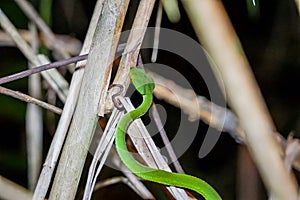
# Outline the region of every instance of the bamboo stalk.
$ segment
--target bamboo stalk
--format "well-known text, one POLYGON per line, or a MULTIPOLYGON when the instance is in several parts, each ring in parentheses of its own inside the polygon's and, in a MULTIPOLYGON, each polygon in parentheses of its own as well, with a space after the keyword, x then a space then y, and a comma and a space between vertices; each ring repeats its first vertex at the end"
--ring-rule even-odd
MULTIPOLYGON (((77 62, 76 66, 77 70, 73 74, 67 99, 57 128, 45 161, 43 167, 42 171, 39 178, 37 186, 35 190, 33 199, 36 200, 44 199, 48 190, 56 165, 59 156, 71 121, 78 98, 79 93, 79 89, 81 85, 84 72, 84 67, 87 61, 80 61, 82 62, 77 62)), ((98 0, 95 6, 94 12, 92 17, 80 55, 84 55, 88 53, 90 49, 92 43, 92 39, 99 19, 102 11, 103 5, 104 0, 98 0)))
POLYGON ((276 129, 272 120, 254 76, 251 70, 238 38, 232 26, 221 1, 214 0, 206 1, 200 1, 184 0, 183 4, 187 12, 199 39, 215 61, 216 67, 215 71, 219 70, 221 76, 216 77, 224 81, 229 104, 235 111, 242 127, 245 131, 249 147, 250 152, 258 168, 270 195, 275 199, 297 199, 298 189, 293 176, 285 165, 281 156, 282 152, 275 138, 276 129))
MULTIPOLYGON (((29 188, 32 192, 36 185, 39 175, 40 170, 42 165, 43 139, 43 121, 42 112, 41 108, 34 104, 28 103, 26 111, 26 139, 28 167, 28 182, 29 188)), ((28 91, 29 95, 35 98, 41 98, 42 90, 41 80, 39 73, 29 77, 28 82, 28 91)), ((37 32, 36 28, 33 24, 29 24, 29 28, 32 36, 31 41, 31 48, 37 53, 39 45, 37 37, 37 32)), ((32 67, 29 62, 29 67, 32 67)))
POLYGON ((113 61, 117 47, 118 41, 118 36, 121 31, 129 1, 113 0, 105 1, 102 9, 101 18, 98 22, 91 49, 87 62, 80 90, 78 101, 65 143, 61 156, 50 194, 50 199, 74 199, 76 194, 81 175, 89 147, 98 119, 98 105, 101 99, 106 98, 106 95, 111 73, 111 65, 113 61))

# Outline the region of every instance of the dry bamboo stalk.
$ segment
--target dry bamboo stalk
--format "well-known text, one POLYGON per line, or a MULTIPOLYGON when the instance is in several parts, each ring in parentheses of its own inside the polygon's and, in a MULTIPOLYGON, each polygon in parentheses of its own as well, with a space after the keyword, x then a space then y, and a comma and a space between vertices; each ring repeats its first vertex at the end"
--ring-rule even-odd
MULTIPOLYGON (((64 140, 72 118, 77 101, 79 93, 78 87, 80 88, 84 72, 82 67, 86 65, 86 61, 81 61, 76 64, 76 68, 79 68, 74 73, 72 79, 67 99, 64 108, 63 112, 53 139, 45 161, 43 167, 37 186, 35 190, 33 199, 36 200, 44 199, 49 187, 56 164, 63 145, 64 140)), ((92 43, 92 39, 99 19, 102 11, 103 5, 104 0, 98 0, 95 6, 94 12, 92 17, 80 55, 88 54, 92 43)))
POLYGON ((74 199, 76 194, 78 185, 92 137, 95 130, 98 119, 98 108, 100 100, 106 98, 106 95, 111 72, 111 65, 115 56, 118 42, 118 36, 121 31, 129 1, 113 0, 105 1, 102 9, 101 18, 98 22, 91 49, 87 62, 84 75, 81 86, 77 104, 68 133, 58 166, 50 194, 50 199, 74 199))
MULTIPOLYGON (((125 86, 124 94, 127 89, 130 82, 128 74, 129 74, 129 70, 131 66, 136 66, 137 61, 140 48, 145 34, 155 1, 153 0, 141 0, 138 8, 127 43, 125 50, 121 59, 117 73, 113 83, 118 84, 125 86)), ((184 190, 172 187, 170 189, 175 198, 189 199, 184 190)), ((107 105, 104 100, 102 104, 100 101, 99 115, 101 116, 111 105, 107 105)), ((108 99, 111 99, 109 95, 108 99)))
MULTIPOLYGON (((42 112, 41 108, 34 104, 28 103, 26 111, 26 143, 27 149, 28 171, 28 182, 29 188, 32 192, 36 185, 39 175, 40 170, 42 165, 43 139, 43 121, 42 112)), ((36 74, 29 77, 28 82, 28 91, 29 95, 35 98, 41 98, 42 87, 41 83, 40 74, 36 74)), ((29 24, 29 28, 32 36, 30 41, 32 49, 37 52, 39 44, 38 41, 36 28, 33 24, 29 24)), ((32 67, 29 62, 29 67, 32 67)))
MULTIPOLYGON (((130 82, 129 77, 129 71, 131 66, 136 66, 140 49, 148 24, 154 6, 155 0, 141 0, 132 27, 125 49, 119 65, 119 67, 115 78, 113 82, 115 84, 120 84, 126 87, 123 93, 125 93, 128 87, 130 82)), ((114 105, 107 103, 111 100, 111 96, 108 96, 109 101, 104 102, 100 102, 99 115, 102 116, 106 110, 104 109, 108 110, 114 105)))
POLYGON ((221 77, 217 75, 217 78, 221 78, 224 82, 229 103, 237 114, 242 127, 245 131, 250 151, 257 166, 270 195, 276 199, 297 199, 298 189, 293 176, 285 165, 281 156, 282 152, 275 139, 275 134, 276 130, 254 77, 235 32, 232 27, 231 23, 221 2, 216 0, 210 1, 200 1, 184 0, 183 4, 188 14, 199 39, 215 61, 217 68, 221 73, 221 77))

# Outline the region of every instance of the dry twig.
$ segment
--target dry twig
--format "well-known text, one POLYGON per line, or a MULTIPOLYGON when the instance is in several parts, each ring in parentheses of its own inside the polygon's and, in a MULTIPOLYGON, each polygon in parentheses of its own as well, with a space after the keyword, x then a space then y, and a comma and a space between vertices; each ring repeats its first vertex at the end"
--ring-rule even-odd
POLYGON ((14 91, 0 86, 0 93, 3 94, 7 95, 28 103, 32 103, 46 109, 51 111, 55 113, 60 115, 62 112, 62 110, 61 109, 49 104, 34 98, 30 96, 17 91, 14 91))
MULTIPOLYGON (((154 92, 156 98, 161 99, 181 109, 188 115, 190 120, 192 121, 200 119, 207 124, 218 130, 222 131, 227 132, 231 135, 236 142, 247 145, 248 143, 247 139, 245 135, 245 131, 242 129, 237 117, 234 113, 227 108, 221 107, 208 100, 204 97, 196 95, 192 90, 182 87, 178 85, 174 82, 159 75, 155 73, 148 71, 148 72, 153 78, 156 84, 154 92), (224 117, 225 119, 225 123, 223 123, 224 117), (200 109, 193 109, 197 107, 200 109)), ((288 154, 289 166, 293 165, 293 168, 299 171, 300 169, 300 154, 298 154, 298 149, 300 149, 300 144, 297 139, 290 137, 287 140, 280 135, 280 133, 276 133, 276 140, 283 150, 283 152, 288 151, 287 156, 288 154), (286 150, 289 145, 287 144, 293 144, 293 149, 286 150)), ((283 157, 286 154, 282 154, 283 157)))

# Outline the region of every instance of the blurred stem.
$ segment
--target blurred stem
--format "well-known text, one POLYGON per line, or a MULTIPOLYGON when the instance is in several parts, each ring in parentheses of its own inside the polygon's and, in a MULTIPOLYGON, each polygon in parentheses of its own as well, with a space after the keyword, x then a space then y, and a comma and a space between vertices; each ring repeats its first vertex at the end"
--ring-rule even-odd
MULTIPOLYGON (((40 13, 40 16, 48 27, 51 27, 52 22, 51 18, 52 18, 51 10, 52 12, 52 0, 40 0, 40 5, 39 9, 40 13)), ((50 54, 49 50, 45 46, 41 46, 39 50, 42 54, 49 56, 50 54)))
POLYGON ((48 26, 51 27, 52 22, 51 18, 52 18, 51 10, 52 12, 52 0, 41 0, 40 3, 40 8, 39 6, 40 14, 41 17, 48 26))
MULTIPOLYGON (((26 136, 28 167, 28 182, 30 190, 33 191, 36 185, 39 175, 40 170, 42 163, 43 138, 43 121, 42 112, 41 108, 33 104, 28 103, 26 113, 26 136)), ((28 91, 29 95, 35 98, 40 99, 41 97, 42 89, 40 75, 36 74, 29 77, 28 82, 28 91)), ((32 49, 36 52, 39 46, 37 30, 35 24, 29 23, 29 29, 32 35, 31 40, 31 45, 32 49)), ((30 64, 29 62, 29 67, 34 67, 30 64)))
POLYGON ((161 0, 162 4, 167 15, 169 20, 173 23, 175 23, 179 21, 181 17, 178 5, 178 1, 176 0, 161 0))
POLYGON ((213 71, 219 79, 219 83, 223 82, 225 86, 229 104, 235 111, 242 127, 245 131, 249 150, 255 162, 264 182, 269 194, 276 199, 297 199, 298 187, 294 176, 285 165, 282 158, 282 150, 275 139, 276 128, 273 122, 267 107, 261 94, 259 88, 241 45, 223 5, 221 1, 205 1, 183 0, 183 4, 199 39, 205 48, 210 53, 216 64, 213 71))

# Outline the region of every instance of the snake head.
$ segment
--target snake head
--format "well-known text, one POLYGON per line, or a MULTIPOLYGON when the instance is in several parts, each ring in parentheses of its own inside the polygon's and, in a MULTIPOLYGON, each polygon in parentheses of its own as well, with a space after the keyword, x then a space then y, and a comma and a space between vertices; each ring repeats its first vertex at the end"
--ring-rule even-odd
POLYGON ((135 67, 131 67, 130 70, 130 76, 133 84, 140 94, 144 95, 151 94, 152 94, 153 91, 155 86, 154 82, 152 78, 149 74, 146 73, 144 69, 137 68, 135 67))

